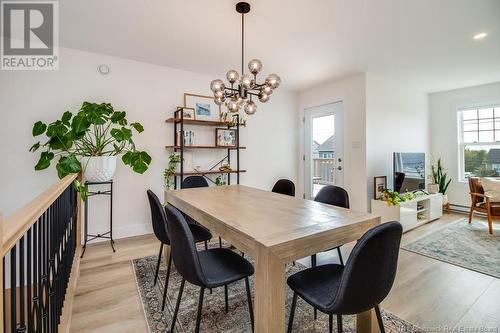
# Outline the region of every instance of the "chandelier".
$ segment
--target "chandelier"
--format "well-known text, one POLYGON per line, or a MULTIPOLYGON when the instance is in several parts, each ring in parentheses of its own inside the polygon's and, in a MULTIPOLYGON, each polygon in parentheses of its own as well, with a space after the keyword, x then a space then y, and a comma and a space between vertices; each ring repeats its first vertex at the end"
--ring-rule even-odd
POLYGON ((253 99, 257 99, 263 103, 267 102, 274 90, 280 85, 281 81, 280 77, 276 74, 272 74, 268 75, 263 83, 257 83, 257 75, 262 69, 262 62, 257 59, 252 59, 248 64, 249 73, 244 73, 244 15, 250 11, 250 4, 245 2, 240 2, 236 4, 236 11, 241 14, 241 76, 236 70, 232 69, 227 72, 226 76, 229 86, 226 86, 224 82, 220 79, 213 80, 210 85, 211 89, 214 94, 214 100, 217 105, 225 104, 230 113, 238 113, 242 107, 247 115, 253 115, 257 110, 257 106, 253 99))

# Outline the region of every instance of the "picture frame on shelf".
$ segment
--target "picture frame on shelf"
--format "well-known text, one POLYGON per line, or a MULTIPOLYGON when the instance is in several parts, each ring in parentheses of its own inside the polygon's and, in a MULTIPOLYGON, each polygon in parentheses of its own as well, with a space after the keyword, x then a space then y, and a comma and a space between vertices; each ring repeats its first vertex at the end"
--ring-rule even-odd
POLYGON ((211 121, 221 121, 221 106, 215 103, 213 97, 189 93, 184 93, 184 108, 191 108, 194 110, 195 118, 196 120, 211 121))
MULTIPOLYGON (((185 107, 179 106, 178 109, 182 109, 183 117, 184 119, 195 120, 196 120, 195 109, 190 107, 185 107)), ((180 118, 180 113, 178 116, 179 120, 180 118)))
POLYGON ((378 176, 374 177, 374 185, 373 189, 374 193, 374 199, 378 199, 382 196, 383 192, 383 190, 387 188, 387 176, 378 176))
POLYGON ((216 128, 215 131, 215 145, 218 147, 235 147, 237 144, 237 133, 235 129, 220 128, 216 128))

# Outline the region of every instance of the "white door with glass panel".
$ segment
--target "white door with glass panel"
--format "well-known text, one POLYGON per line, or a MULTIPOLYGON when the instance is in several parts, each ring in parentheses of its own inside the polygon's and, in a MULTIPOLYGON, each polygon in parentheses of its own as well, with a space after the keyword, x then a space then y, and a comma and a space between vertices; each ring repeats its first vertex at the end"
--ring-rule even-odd
POLYGON ((320 189, 326 185, 332 185, 343 186, 343 117, 342 102, 333 103, 304 109, 305 141, 304 146, 305 194, 305 198, 313 199, 320 189))

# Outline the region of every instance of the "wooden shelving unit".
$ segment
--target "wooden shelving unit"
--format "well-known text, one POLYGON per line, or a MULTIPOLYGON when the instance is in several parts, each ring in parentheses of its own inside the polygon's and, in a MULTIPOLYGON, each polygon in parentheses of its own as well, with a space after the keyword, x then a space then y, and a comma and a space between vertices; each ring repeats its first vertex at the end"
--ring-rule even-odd
MULTIPOLYGON (((247 171, 245 170, 240 169, 239 171, 237 170, 224 171, 216 170, 193 171, 186 171, 182 174, 185 176, 196 175, 200 175, 219 174, 224 174, 239 173, 243 173, 247 171)), ((173 174, 176 176, 180 176, 181 174, 180 172, 173 174)))
POLYGON ((236 183, 239 184, 240 178, 240 174, 247 171, 240 169, 240 150, 247 148, 239 146, 240 128, 239 119, 238 115, 234 126, 232 122, 216 121, 210 121, 187 119, 183 119, 183 108, 179 106, 174 113, 174 117, 165 120, 166 123, 172 123, 174 126, 174 145, 167 145, 166 148, 179 152, 181 157, 180 171, 174 174, 174 188, 176 189, 180 186, 185 176, 200 175, 211 181, 213 181, 206 175, 227 174, 227 185, 231 184, 231 174, 236 174, 236 183), (181 135, 180 144, 175 144, 178 130, 183 133, 185 125, 197 125, 204 126, 223 127, 236 130, 236 145, 230 147, 210 145, 185 145, 181 135), (223 149, 227 150, 227 155, 209 170, 189 171, 184 171, 184 161, 183 154, 186 149, 195 149, 206 150, 210 149, 219 150, 223 149), (231 165, 231 152, 235 152, 236 156, 236 169, 227 171, 222 171, 218 169, 219 164, 225 160, 231 165))
MULTIPOLYGON (((201 145, 186 145, 185 144, 184 149, 232 149, 230 150, 239 149, 246 149, 246 147, 240 146, 241 147, 233 146, 219 146, 201 145)), ((169 149, 180 149, 181 147, 182 146, 176 145, 177 146, 171 145, 167 145, 166 148, 169 149)))

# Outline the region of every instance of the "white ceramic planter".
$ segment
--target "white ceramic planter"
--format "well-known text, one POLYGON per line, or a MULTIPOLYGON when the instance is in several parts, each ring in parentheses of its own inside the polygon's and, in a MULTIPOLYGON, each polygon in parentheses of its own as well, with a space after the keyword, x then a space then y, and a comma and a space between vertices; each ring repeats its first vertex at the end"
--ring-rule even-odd
POLYGON ((443 205, 447 205, 449 203, 448 199, 448 195, 447 194, 443 194, 442 199, 443 197, 443 205))
POLYGON ((116 168, 116 164, 117 156, 97 156, 95 157, 84 157, 82 160, 82 165, 84 169, 84 180, 92 182, 101 182, 108 181, 112 179, 116 168))

